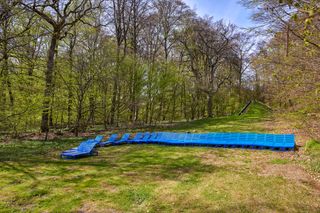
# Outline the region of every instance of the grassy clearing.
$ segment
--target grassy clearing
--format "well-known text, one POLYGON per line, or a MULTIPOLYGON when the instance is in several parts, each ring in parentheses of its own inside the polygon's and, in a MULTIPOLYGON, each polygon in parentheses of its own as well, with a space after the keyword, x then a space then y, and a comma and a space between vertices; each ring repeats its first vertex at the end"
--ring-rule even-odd
MULTIPOLYGON (((299 166, 297 161, 292 159, 294 153, 287 153, 253 150, 204 148, 200 147, 183 147, 148 145, 126 145, 103 148, 99 148, 99 156, 74 160, 62 160, 58 157, 61 150, 71 147, 79 143, 79 139, 72 139, 50 141, 45 143, 37 141, 13 141, 9 143, 0 145, 0 212, 75 212, 79 211, 88 212, 179 212, 183 211, 204 212, 319 212, 320 192, 317 183, 310 180, 308 174, 299 166)), ((270 119, 261 106, 257 105, 241 118, 235 116, 231 117, 191 122, 174 127, 174 131, 264 131, 263 121, 270 119)), ((317 145, 309 145, 310 149, 318 149, 317 145)))

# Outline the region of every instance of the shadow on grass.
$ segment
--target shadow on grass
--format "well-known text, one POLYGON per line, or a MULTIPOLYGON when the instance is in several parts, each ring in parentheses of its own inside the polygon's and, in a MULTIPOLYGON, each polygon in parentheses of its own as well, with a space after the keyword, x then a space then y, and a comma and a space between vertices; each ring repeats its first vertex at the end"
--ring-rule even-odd
POLYGON ((70 148, 70 147, 78 145, 83 139, 78 139, 72 138, 70 139, 64 139, 48 141, 44 142, 40 141, 12 141, 11 143, 1 144, 0 142, 0 162, 3 161, 7 161, 23 159, 28 159, 38 157, 49 157, 53 151, 64 150, 70 148))
POLYGON ((213 166, 203 165, 195 155, 189 154, 181 154, 185 148, 181 147, 169 147, 154 145, 128 145, 103 148, 99 148, 100 156, 90 157, 74 160, 63 160, 59 158, 59 152, 74 143, 67 140, 62 141, 56 141, 48 142, 44 146, 43 142, 28 141, 3 145, 0 154, 0 168, 4 171, 8 171, 15 173, 23 174, 26 178, 37 179, 37 175, 42 176, 56 176, 73 174, 78 172, 83 168, 89 168, 99 173, 99 172, 123 176, 132 179, 138 176, 143 179, 142 173, 151 178, 177 179, 184 174, 193 173, 203 173, 212 172, 219 169, 213 166), (37 168, 43 171, 43 174, 37 174, 37 168))
POLYGON ((18 173, 21 173, 34 180, 38 180, 37 179, 32 173, 33 172, 28 171, 26 168, 26 166, 23 166, 20 162, 15 165, 11 163, 5 162, 4 161, 0 163, 4 166, 2 166, 0 168, 3 170, 12 170, 18 173))

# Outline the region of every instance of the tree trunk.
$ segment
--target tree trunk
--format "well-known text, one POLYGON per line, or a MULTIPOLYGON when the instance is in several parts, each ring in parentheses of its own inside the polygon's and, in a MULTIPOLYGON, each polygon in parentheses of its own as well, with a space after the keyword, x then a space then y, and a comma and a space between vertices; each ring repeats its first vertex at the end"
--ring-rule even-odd
POLYGON ((71 124, 72 110, 72 102, 73 94, 72 87, 72 83, 71 78, 72 80, 73 64, 73 52, 74 44, 75 42, 71 40, 70 42, 69 57, 69 77, 68 94, 68 98, 67 115, 67 124, 69 129, 71 124))
POLYGON ((72 99, 73 95, 70 87, 68 90, 68 100, 67 115, 67 125, 69 129, 71 124, 72 110, 72 99))
POLYGON ((12 89, 11 82, 9 79, 9 55, 8 51, 9 51, 8 47, 8 43, 9 41, 7 38, 7 32, 8 24, 6 21, 5 26, 3 32, 4 41, 3 44, 3 61, 4 61, 1 72, 0 76, 2 81, 2 86, 0 94, 0 105, 2 106, 0 109, 2 111, 5 113, 6 107, 6 86, 8 90, 8 92, 10 103, 10 107, 12 111, 13 109, 14 103, 14 99, 12 89))
POLYGON ((242 102, 242 92, 241 94, 242 90, 242 74, 240 73, 238 81, 238 100, 240 105, 242 102))
POLYGON ((120 112, 121 104, 121 87, 122 86, 118 85, 117 98, 116 113, 116 125, 118 128, 119 124, 120 118, 120 114, 121 110, 120 112))
POLYGON ((176 117, 175 119, 176 109, 176 95, 177 85, 175 85, 174 88, 172 99, 173 99, 172 102, 173 100, 172 107, 170 122, 173 123, 171 122, 175 121, 176 117))
POLYGON ((41 129, 42 132, 48 132, 49 130, 49 111, 51 103, 51 98, 53 86, 52 84, 53 80, 54 65, 55 55, 55 51, 57 44, 58 39, 57 35, 58 34, 54 32, 51 38, 50 47, 48 51, 48 55, 47 68, 45 74, 45 83, 46 81, 44 93, 43 108, 42 114, 41 129))
POLYGON ((207 110, 208 118, 212 118, 213 116, 212 106, 213 98, 213 94, 211 93, 208 94, 207 105, 207 110))
POLYGON ((196 95, 192 94, 191 109, 191 120, 194 120, 196 116, 196 106, 195 108, 196 104, 196 95))
POLYGON ((139 119, 139 107, 137 104, 135 111, 136 109, 135 116, 135 124, 139 119))
POLYGON ((103 91, 104 89, 103 96, 102 104, 103 110, 103 116, 104 128, 107 129, 108 121, 107 116, 108 118, 107 113, 107 92, 108 92, 107 88, 109 88, 105 85, 107 85, 107 82, 104 82, 104 86, 103 91))
POLYGON ((153 121, 154 113, 154 106, 153 102, 150 102, 150 107, 149 105, 150 110, 149 121, 149 125, 151 125, 153 121))
POLYGON ((133 70, 131 74, 130 89, 130 120, 134 125, 136 118, 136 114, 135 116, 136 110, 136 78, 136 66, 135 63, 132 69, 133 70))
POLYGON ((76 138, 77 137, 81 126, 82 112, 83 104, 84 94, 81 90, 80 93, 78 97, 78 104, 77 115, 74 133, 75 133, 76 138))
POLYGON ((148 100, 146 104, 145 114, 145 118, 144 121, 146 125, 148 123, 149 115, 149 102, 148 100))
POLYGON ((159 106, 159 110, 158 119, 156 119, 160 122, 162 118, 163 108, 163 97, 161 94, 159 106))
POLYGON ((88 119, 87 121, 89 125, 94 126, 95 124, 95 99, 93 94, 95 93, 91 92, 90 94, 89 101, 89 114, 88 119))
POLYGON ((112 126, 115 122, 116 107, 117 105, 117 94, 118 86, 117 79, 114 78, 113 90, 112 101, 111 105, 110 118, 110 123, 112 126))

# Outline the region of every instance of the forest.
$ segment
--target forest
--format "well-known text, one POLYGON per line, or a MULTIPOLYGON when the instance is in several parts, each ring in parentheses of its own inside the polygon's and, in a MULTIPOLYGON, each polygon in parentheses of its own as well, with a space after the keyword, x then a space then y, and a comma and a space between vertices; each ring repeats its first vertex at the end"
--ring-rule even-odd
POLYGON ((313 125, 315 113, 319 113, 319 4, 315 1, 255 1, 245 0, 240 3, 254 10, 253 19, 262 25, 251 29, 241 29, 233 24, 207 17, 201 17, 181 0, 121 0, 41 1, 3 0, 0 6, 0 62, 1 66, 0 85, 0 132, 17 134, 21 132, 34 131, 48 132, 52 130, 63 130, 72 131, 76 135, 95 125, 102 125, 105 130, 110 127, 154 125, 181 120, 193 120, 208 117, 231 115, 238 112, 245 103, 253 99, 261 101, 278 110, 301 112, 303 119, 305 114, 312 117, 306 125, 313 125))
POLYGON ((320 0, 53 0, 0 0, 0 212, 241 212, 320 212, 320 0), (209 11, 208 16, 203 13, 203 7, 209 11), (223 10, 224 16, 219 16, 219 10, 223 10), (239 19, 232 23, 231 16, 239 19), (201 8, 192 7, 193 3, 201 8))
POLYGON ((250 39, 234 25, 199 17, 182 1, 119 0, 109 1, 83 1, 79 2, 67 1, 55 1, 51 3, 44 1, 2 1, 1 28, 1 126, 1 130, 16 133, 40 128, 42 132, 47 132, 51 129, 67 128, 77 135, 79 131, 85 131, 88 126, 103 124, 105 129, 109 126, 156 124, 163 121, 190 120, 234 113, 247 98, 246 93, 240 94, 249 87, 242 82, 249 61, 250 39))

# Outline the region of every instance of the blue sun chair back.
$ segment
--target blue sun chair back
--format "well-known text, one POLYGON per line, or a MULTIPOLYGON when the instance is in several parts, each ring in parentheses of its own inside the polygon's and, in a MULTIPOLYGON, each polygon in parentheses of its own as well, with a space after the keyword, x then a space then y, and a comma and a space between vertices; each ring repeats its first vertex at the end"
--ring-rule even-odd
POLYGON ((77 148, 72 150, 68 150, 64 152, 61 153, 61 157, 69 159, 76 158, 93 155, 97 155, 98 153, 94 150, 95 146, 100 142, 93 140, 89 140, 89 141, 85 143, 81 143, 77 148))
POLYGON ((101 141, 103 138, 103 136, 99 135, 94 139, 89 139, 80 143, 78 147, 75 147, 65 151, 63 151, 63 153, 67 152, 71 152, 78 149, 78 148, 81 144, 92 143, 96 143, 97 146, 101 141))
POLYGON ((128 141, 130 137, 130 133, 127 133, 123 134, 123 135, 120 140, 114 142, 113 145, 118 145, 123 144, 128 142, 126 141, 128 141))
POLYGON ((151 133, 151 134, 148 140, 148 143, 155 143, 159 134, 158 132, 155 132, 151 133))
POLYGON ((133 138, 128 140, 128 143, 138 143, 142 138, 144 134, 140 132, 138 132, 138 134, 137 132, 133 138))
POLYGON ((112 143, 113 143, 117 140, 118 136, 118 134, 112 134, 108 139, 107 141, 103 142, 100 143, 100 146, 105 147, 103 146, 112 145, 112 143))
POLYGON ((151 133, 149 132, 148 132, 144 133, 144 134, 140 141, 138 142, 141 143, 148 143, 149 137, 150 139, 151 133))

